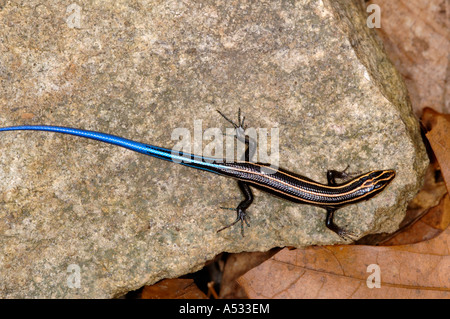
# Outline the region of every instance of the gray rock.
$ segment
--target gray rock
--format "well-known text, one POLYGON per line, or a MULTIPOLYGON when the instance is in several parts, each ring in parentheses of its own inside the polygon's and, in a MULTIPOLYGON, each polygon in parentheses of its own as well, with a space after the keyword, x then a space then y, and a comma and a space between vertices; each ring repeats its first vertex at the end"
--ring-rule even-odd
MULTIPOLYGON (((324 183, 326 169, 343 169, 349 164, 351 172, 394 168, 398 176, 385 191, 369 201, 346 207, 338 211, 335 222, 360 235, 395 231, 403 217, 407 203, 419 189, 428 161, 402 80, 385 55, 373 31, 366 26, 364 14, 356 1, 189 1, 121 1, 111 2, 79 1, 67 8, 59 1, 40 2, 29 0, 22 7, 11 1, 0 7, 0 109, 0 126, 27 124, 61 125, 95 130, 161 146, 172 147, 171 133, 175 128, 184 127, 192 130, 194 120, 202 120, 203 128, 229 126, 214 110, 219 109, 233 117, 241 107, 250 126, 264 128, 279 127, 281 167, 324 183)), ((201 269, 205 262, 222 252, 264 251, 276 246, 296 246, 343 243, 340 238, 325 228, 323 209, 288 202, 256 190, 256 200, 250 209, 251 225, 243 239, 238 226, 217 234, 216 230, 235 219, 235 213, 218 208, 237 205, 241 197, 235 181, 141 155, 118 147, 69 136, 35 132, 8 132, 0 136, 0 297, 53 298, 112 297, 168 277, 175 277, 201 269)))

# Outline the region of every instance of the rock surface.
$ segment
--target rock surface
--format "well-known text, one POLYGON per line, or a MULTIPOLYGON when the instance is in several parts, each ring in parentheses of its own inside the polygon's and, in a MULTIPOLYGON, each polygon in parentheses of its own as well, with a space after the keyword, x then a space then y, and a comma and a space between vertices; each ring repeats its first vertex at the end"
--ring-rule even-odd
MULTIPOLYGON (((195 120, 202 120, 203 128, 229 126, 214 110, 219 109, 233 117, 241 107, 250 126, 264 128, 279 127, 281 167, 321 182, 326 182, 326 169, 344 169, 349 163, 351 171, 394 168, 398 175, 388 189, 371 200, 338 210, 336 222, 361 236, 370 233, 395 231, 403 217, 407 203, 420 187, 427 160, 403 82, 386 57, 373 31, 366 27, 364 14, 355 1, 306 0, 302 1, 80 1, 67 7, 58 1, 42 2, 31 0, 21 5, 11 1, 0 6, 0 126, 27 124, 61 125, 100 131, 156 145, 172 147, 171 132, 180 127, 192 129, 195 120)), ((199 269, 220 252, 263 251, 276 246, 295 246, 342 243, 341 239, 324 227, 324 209, 291 203, 255 190, 256 199, 250 209, 251 225, 243 239, 238 226, 217 234, 216 230, 234 219, 235 213, 218 208, 236 206, 241 197, 235 181, 154 159, 113 146, 74 137, 47 133, 9 132, 0 135, 0 298, 59 297, 114 297, 164 278, 176 277, 199 269)))

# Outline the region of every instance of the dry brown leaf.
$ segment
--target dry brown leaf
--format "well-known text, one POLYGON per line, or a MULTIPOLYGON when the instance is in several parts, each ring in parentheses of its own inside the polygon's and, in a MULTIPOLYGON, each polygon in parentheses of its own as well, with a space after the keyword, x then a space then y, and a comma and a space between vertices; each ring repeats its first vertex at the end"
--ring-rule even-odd
POLYGON ((234 254, 230 254, 226 262, 223 273, 220 292, 220 298, 226 299, 231 298, 237 298, 242 299, 247 297, 241 287, 236 283, 236 279, 249 270, 255 267, 272 256, 279 251, 279 247, 266 252, 245 252, 234 254))
POLYGON ((178 279, 165 279, 153 285, 144 287, 141 296, 142 299, 207 299, 207 297, 196 285, 192 279, 178 279))
POLYGON ((450 298, 450 258, 449 254, 450 236, 450 228, 431 240, 416 244, 384 247, 376 246, 334 246, 310 247, 303 249, 292 250, 284 249, 265 262, 240 277, 238 281, 250 298, 450 298), (367 281, 373 274, 373 270, 368 270, 368 265, 377 265, 380 271, 381 279, 380 288, 368 288, 367 281))
POLYGON ((447 193, 439 204, 431 209, 416 222, 409 227, 383 243, 383 246, 409 244, 419 242, 430 239, 437 236, 449 226, 450 222, 450 199, 447 193))
POLYGON ((450 29, 448 16, 450 8, 447 0, 373 0, 366 3, 379 5, 381 12, 381 28, 376 30, 383 41, 387 54, 404 78, 410 95, 415 114, 420 115, 423 108, 427 106, 432 106, 439 111, 449 113, 450 109, 449 101, 450 83, 448 79, 449 60, 447 56, 450 51, 450 29))
POLYGON ((438 162, 448 191, 450 191, 450 115, 441 114, 429 108, 425 108, 423 113, 422 120, 424 125, 428 131, 426 135, 435 156, 438 162))

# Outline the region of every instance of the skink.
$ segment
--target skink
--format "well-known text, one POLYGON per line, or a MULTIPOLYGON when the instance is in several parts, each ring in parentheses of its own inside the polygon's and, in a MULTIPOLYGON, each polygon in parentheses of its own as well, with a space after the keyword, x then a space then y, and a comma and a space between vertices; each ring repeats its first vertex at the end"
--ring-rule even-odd
POLYGON ((0 131, 21 131, 25 130, 54 132, 73 135, 108 143, 126 148, 130 150, 164 160, 175 162, 186 166, 210 172, 236 179, 244 197, 236 209, 237 217, 232 223, 218 230, 219 232, 234 225, 240 221, 242 237, 244 234, 243 228, 244 223, 249 226, 246 211, 253 202, 253 196, 250 186, 256 187, 280 197, 295 202, 317 206, 325 209, 327 213, 325 224, 328 229, 345 239, 354 239, 354 235, 334 223, 333 218, 336 210, 346 205, 366 200, 381 192, 395 178, 395 171, 391 169, 385 170, 375 170, 367 172, 340 184, 336 182, 335 178, 346 178, 350 174, 333 170, 327 171, 328 184, 323 184, 284 170, 271 168, 270 165, 250 162, 254 151, 254 141, 244 135, 244 122, 239 113, 238 124, 234 123, 220 112, 224 118, 234 125, 237 138, 248 145, 244 160, 231 163, 225 162, 221 159, 217 159, 179 152, 174 152, 169 149, 141 143, 113 135, 98 132, 67 127, 39 125, 17 126, 0 128, 0 131))

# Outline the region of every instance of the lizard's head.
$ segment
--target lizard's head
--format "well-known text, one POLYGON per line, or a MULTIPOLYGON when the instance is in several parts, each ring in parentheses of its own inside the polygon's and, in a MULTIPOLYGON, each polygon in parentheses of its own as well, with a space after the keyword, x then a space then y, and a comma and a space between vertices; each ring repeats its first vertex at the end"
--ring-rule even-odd
POLYGON ((379 170, 375 171, 372 171, 368 173, 361 177, 361 187, 366 189, 367 192, 374 195, 382 190, 394 179, 396 174, 394 170, 379 170))

